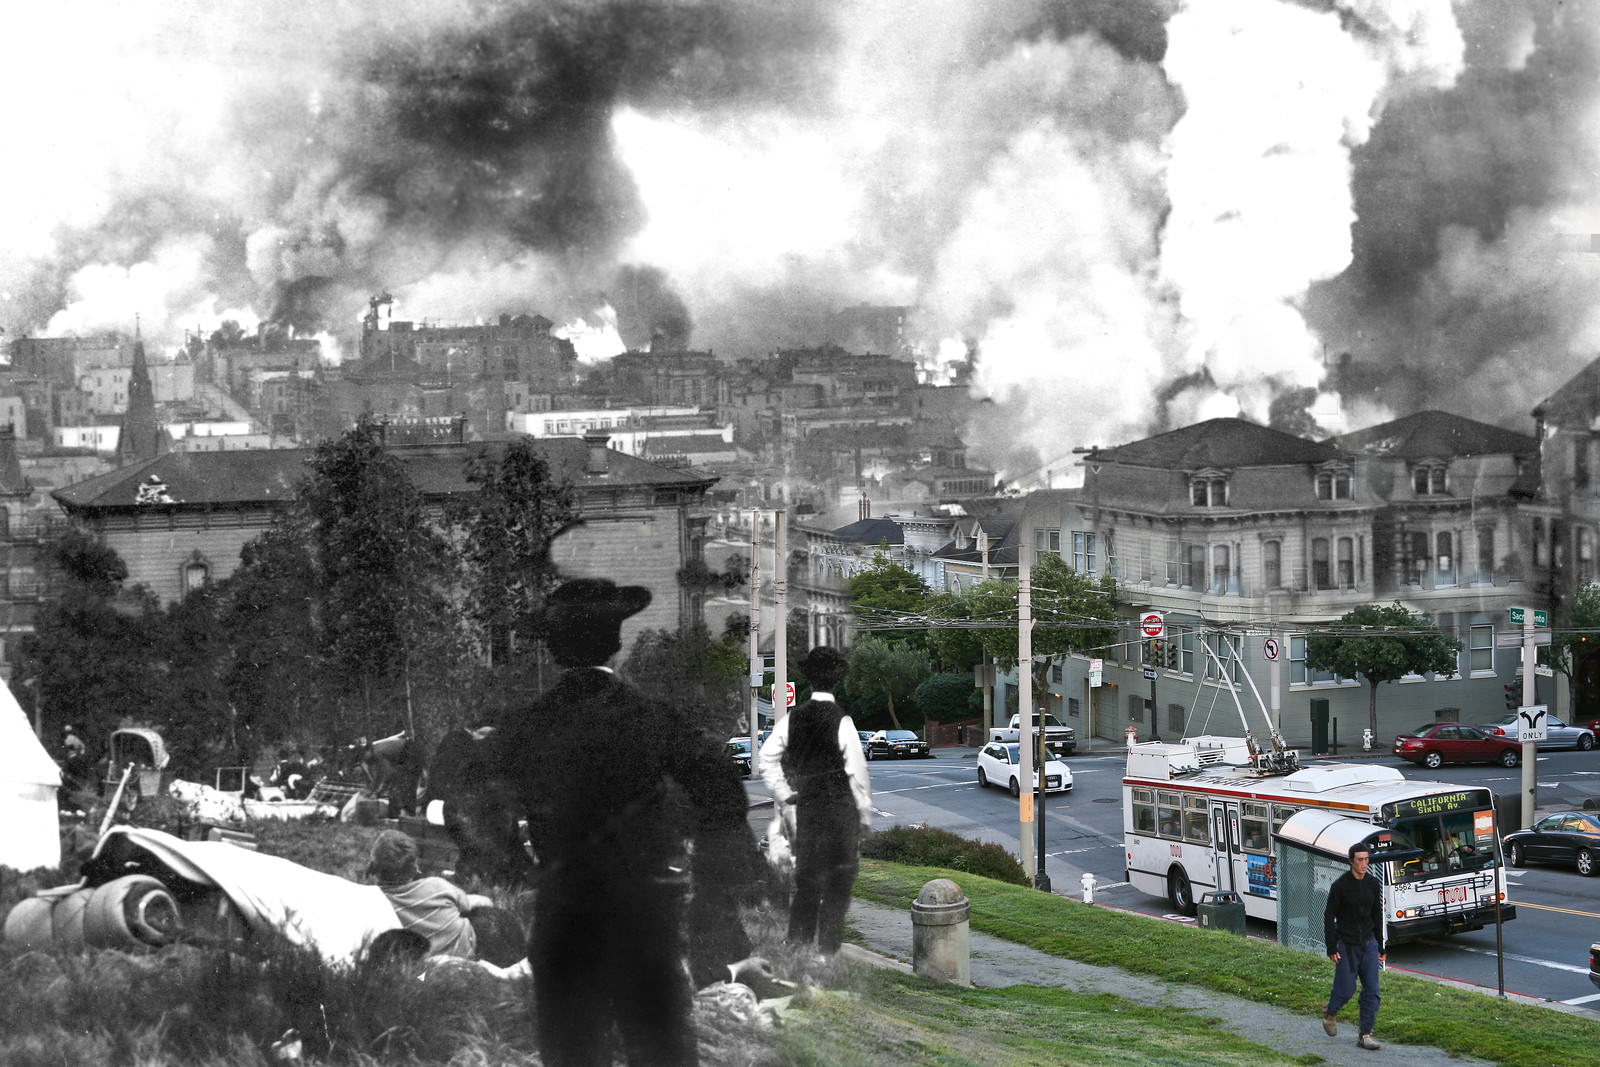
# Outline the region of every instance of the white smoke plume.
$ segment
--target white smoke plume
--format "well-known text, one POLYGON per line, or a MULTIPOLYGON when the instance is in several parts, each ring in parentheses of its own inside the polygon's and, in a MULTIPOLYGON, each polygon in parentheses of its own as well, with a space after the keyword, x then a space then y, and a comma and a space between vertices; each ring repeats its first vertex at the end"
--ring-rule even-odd
MULTIPOLYGON (((1592 301, 1600 255, 1556 255, 1560 235, 1600 233, 1596 115, 1600 14, 1559 0, 911 0, 895 4, 755 4, 740 0, 330 0, 296 9, 249 0, 141 5, 86 0, 13 14, 0 87, 14 101, 0 223, 0 324, 8 333, 129 330, 135 314, 158 345, 230 318, 349 338, 371 295, 391 292, 397 318, 464 323, 522 311, 592 328, 596 307, 614 308, 617 344, 749 356, 819 342, 838 308, 863 302, 901 305, 926 361, 974 352, 973 391, 994 401, 970 433, 981 459, 1016 475, 1070 468, 1072 447, 1114 444, 1218 412, 1264 417, 1284 396, 1325 388, 1323 353, 1387 371, 1383 402, 1396 413, 1427 405, 1487 419, 1522 413, 1591 357, 1600 336, 1592 301), (67 40, 73 79, 59 77, 67 40)), ((1338 406, 1344 417, 1378 411, 1365 393, 1338 406)))

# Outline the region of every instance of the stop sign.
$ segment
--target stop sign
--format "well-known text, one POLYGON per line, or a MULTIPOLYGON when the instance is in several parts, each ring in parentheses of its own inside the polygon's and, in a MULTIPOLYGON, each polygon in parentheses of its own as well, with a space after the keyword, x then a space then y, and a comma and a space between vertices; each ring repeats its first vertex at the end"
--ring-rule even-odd
POLYGON ((1157 612, 1148 612, 1141 615, 1140 622, 1143 637, 1151 639, 1164 637, 1164 614, 1157 612))
POLYGON ((796 703, 796 687, 794 682, 785 682, 786 696, 786 706, 793 707, 796 703))

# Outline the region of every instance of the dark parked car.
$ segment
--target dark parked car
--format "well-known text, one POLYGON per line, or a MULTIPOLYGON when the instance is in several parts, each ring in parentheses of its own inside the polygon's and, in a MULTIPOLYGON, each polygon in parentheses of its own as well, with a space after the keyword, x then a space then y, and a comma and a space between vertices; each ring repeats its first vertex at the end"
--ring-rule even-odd
POLYGON ((1520 744, 1506 737, 1491 735, 1478 727, 1459 723, 1427 723, 1410 732, 1396 737, 1393 751, 1396 756, 1434 769, 1446 763, 1496 762, 1508 767, 1516 767, 1520 758, 1520 744))
POLYGON ((888 757, 903 758, 932 756, 928 742, 917 737, 914 732, 907 730, 881 730, 871 736, 868 742, 867 758, 872 759, 888 757))
POLYGON ((727 743, 728 755, 734 762, 736 768, 743 776, 748 777, 752 772, 752 745, 750 737, 731 737, 727 743))
POLYGON ((1600 868, 1600 814, 1581 811, 1561 811, 1542 817, 1529 829, 1516 831, 1505 836, 1503 846, 1509 865, 1520 868, 1529 862, 1573 865, 1583 876, 1593 876, 1600 868))

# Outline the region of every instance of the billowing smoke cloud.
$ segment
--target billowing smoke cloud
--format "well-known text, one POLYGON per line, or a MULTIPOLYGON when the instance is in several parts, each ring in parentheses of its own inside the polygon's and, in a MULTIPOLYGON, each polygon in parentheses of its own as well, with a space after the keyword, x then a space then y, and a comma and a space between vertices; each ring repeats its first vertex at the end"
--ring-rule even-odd
POLYGON ((1218 413, 1283 419, 1321 384, 1324 352, 1393 368, 1382 399, 1396 412, 1427 403, 1486 418, 1526 409, 1587 359, 1600 330, 1590 306, 1600 256, 1557 254, 1560 235, 1600 233, 1594 174, 1597 16, 1556 0, 1013 0, 855 4, 642 0, 327 0, 288 19, 280 5, 221 0, 200 20, 184 9, 125 11, 108 1, 96 17, 38 7, 16 21, 0 89, 38 104, 15 115, 9 194, 0 203, 0 322, 9 332, 126 330, 136 313, 155 342, 229 318, 348 335, 372 293, 393 292, 396 317, 461 322, 524 310, 579 327, 598 347, 689 346, 741 357, 819 341, 839 307, 865 302, 907 306, 911 339, 928 358, 974 353, 973 392, 995 400, 969 432, 983 459, 1013 475, 1068 469, 1074 445, 1107 445, 1218 413), (82 94, 56 94, 60 41, 70 40, 82 94))
POLYGON ((1530 410, 1600 352, 1600 258, 1590 251, 1590 235, 1600 233, 1600 194, 1593 181, 1600 164, 1595 91, 1600 82, 1600 14, 1590 5, 1500 0, 1461 6, 1468 66, 1454 87, 1395 100, 1354 162, 1354 262, 1342 276, 1314 291, 1308 319, 1335 351, 1349 351, 1356 367, 1384 366, 1384 391, 1397 410, 1440 407, 1527 430, 1530 410))

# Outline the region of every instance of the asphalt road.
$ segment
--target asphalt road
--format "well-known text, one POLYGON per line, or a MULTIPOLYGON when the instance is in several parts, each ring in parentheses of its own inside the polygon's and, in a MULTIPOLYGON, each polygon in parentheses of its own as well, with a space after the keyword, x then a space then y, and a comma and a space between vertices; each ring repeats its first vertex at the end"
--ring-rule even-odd
MULTIPOLYGON (((1587 955, 1591 939, 1600 940, 1600 878, 1584 878, 1568 868, 1508 869, 1509 896, 1518 908, 1517 918, 1503 926, 1504 989, 1600 1012, 1600 992, 1588 980, 1587 955)), ((1186 922, 1193 920, 1169 914, 1165 900, 1137 892, 1125 883, 1120 786, 1126 758, 1108 747, 1104 754, 1082 754, 1069 758, 1075 785, 1070 795, 1052 794, 1046 806, 1045 870, 1056 893, 1080 898, 1083 873, 1094 873, 1096 902, 1186 922)), ((939 749, 933 759, 871 762, 876 828, 921 823, 1018 850, 1017 802, 1003 789, 976 785, 974 750, 939 749)), ((1496 931, 1492 929, 1397 945, 1388 960, 1391 967, 1436 975, 1499 989, 1496 931)), ((1580 807, 1585 797, 1600 795, 1600 752, 1541 752, 1538 764, 1538 809, 1580 807)), ((1471 766, 1428 770, 1383 756, 1409 778, 1488 786, 1498 794, 1519 790, 1521 769, 1471 766)), ((1250 934, 1271 939, 1273 924, 1250 920, 1250 934)), ((756 809, 752 816, 764 824, 766 809, 756 809)), ((753 782, 752 794, 764 792, 753 782)))

